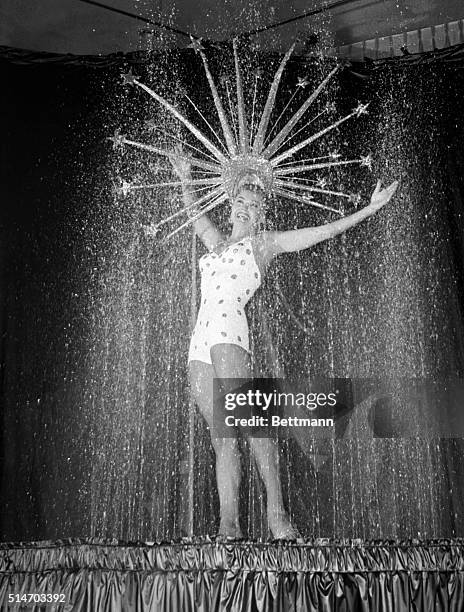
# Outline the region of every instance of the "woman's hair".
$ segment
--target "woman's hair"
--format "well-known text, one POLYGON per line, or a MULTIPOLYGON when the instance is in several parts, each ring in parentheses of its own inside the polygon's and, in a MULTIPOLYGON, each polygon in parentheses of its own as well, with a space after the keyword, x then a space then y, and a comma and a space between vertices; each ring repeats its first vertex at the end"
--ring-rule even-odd
POLYGON ((262 187, 261 186, 254 183, 245 183, 240 186, 239 192, 238 190, 237 195, 243 190, 246 190, 257 193, 261 196, 263 200, 263 204, 267 203, 266 202, 266 194, 262 187))

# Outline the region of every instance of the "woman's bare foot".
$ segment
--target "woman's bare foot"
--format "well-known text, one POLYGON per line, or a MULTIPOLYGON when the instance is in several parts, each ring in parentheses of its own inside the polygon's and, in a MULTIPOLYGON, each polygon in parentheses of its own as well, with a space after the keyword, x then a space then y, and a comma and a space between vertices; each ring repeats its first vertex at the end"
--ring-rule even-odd
POLYGON ((292 540, 301 539, 301 536, 297 528, 293 526, 286 512, 278 512, 268 517, 269 526, 274 539, 285 539, 292 540))
POLYGON ((243 536, 238 520, 221 519, 219 529, 217 535, 218 538, 233 539, 239 539, 243 538, 243 536))

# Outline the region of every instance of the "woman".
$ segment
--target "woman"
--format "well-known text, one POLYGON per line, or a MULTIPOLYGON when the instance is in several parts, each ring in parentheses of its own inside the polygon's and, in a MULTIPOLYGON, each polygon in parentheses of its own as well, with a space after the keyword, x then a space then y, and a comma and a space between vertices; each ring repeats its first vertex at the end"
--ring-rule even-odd
MULTIPOLYGON (((200 308, 189 351, 189 373, 191 389, 195 400, 211 431, 213 430, 213 378, 220 379, 224 393, 232 391, 231 379, 252 379, 247 322, 243 308, 259 286, 269 264, 280 253, 303 250, 337 235, 378 211, 391 199, 397 187, 397 180, 384 190, 379 180, 368 206, 345 218, 317 227, 309 227, 287 231, 261 231, 260 227, 264 221, 265 209, 264 191, 256 188, 256 183, 245 178, 239 183, 231 203, 230 222, 233 228, 229 236, 224 235, 205 214, 194 222, 195 232, 209 251, 200 260, 202 296, 200 308)), ((242 538, 239 522, 238 497, 240 474, 240 462, 237 439, 211 437, 216 456, 216 474, 220 505, 220 518, 219 535, 232 538, 242 538)), ((292 525, 284 508, 279 474, 277 447, 271 439, 249 437, 249 442, 266 489, 268 523, 274 539, 293 539, 299 534, 292 525)), ((188 187, 191 176, 190 162, 174 154, 171 158, 172 165, 183 184, 183 198, 186 206, 194 202, 188 187)))

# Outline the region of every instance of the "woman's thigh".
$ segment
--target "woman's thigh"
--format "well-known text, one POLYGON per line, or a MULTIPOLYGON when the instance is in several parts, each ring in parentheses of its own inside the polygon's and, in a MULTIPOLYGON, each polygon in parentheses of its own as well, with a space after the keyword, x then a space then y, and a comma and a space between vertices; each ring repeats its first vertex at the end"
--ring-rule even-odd
POLYGON ((189 375, 191 392, 196 403, 202 415, 206 420, 211 430, 213 426, 213 382, 215 375, 215 370, 213 365, 198 360, 194 360, 189 363, 189 375))
POLYGON ((245 378, 247 379, 252 377, 252 365, 249 353, 240 346, 233 344, 220 343, 212 346, 210 350, 211 358, 213 364, 216 377, 222 380, 230 379, 245 378))
POLYGON ((212 433, 214 429, 213 421, 214 391, 214 378, 218 379, 221 393, 229 392, 241 385, 244 379, 252 378, 252 367, 249 353, 238 345, 221 343, 211 346, 211 355, 212 365, 198 360, 192 360, 189 364, 189 370, 190 386, 193 397, 201 413, 207 422, 212 433))

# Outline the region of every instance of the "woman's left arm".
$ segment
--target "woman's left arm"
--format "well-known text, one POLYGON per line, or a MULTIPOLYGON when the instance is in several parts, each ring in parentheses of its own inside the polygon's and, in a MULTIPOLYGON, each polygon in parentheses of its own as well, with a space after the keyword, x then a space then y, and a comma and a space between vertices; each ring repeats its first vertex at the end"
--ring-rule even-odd
POLYGON ((385 205, 392 197, 396 190, 398 185, 398 181, 393 182, 391 185, 384 189, 381 188, 381 181, 378 181, 375 189, 372 195, 370 204, 364 208, 348 216, 330 223, 314 227, 307 227, 299 229, 280 232, 272 232, 272 239, 268 240, 268 247, 274 251, 271 255, 276 255, 283 252, 294 252, 308 248, 320 242, 331 238, 339 234, 356 225, 363 220, 371 216, 385 205))

